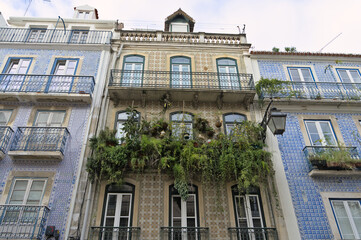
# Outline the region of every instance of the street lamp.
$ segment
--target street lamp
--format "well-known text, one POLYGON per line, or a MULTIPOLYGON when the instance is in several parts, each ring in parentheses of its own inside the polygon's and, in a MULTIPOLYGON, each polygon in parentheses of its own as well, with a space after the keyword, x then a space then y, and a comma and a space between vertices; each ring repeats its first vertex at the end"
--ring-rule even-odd
POLYGON ((261 125, 263 128, 263 141, 265 140, 266 136, 266 132, 267 126, 270 128, 271 132, 275 135, 281 135, 284 133, 286 124, 286 120, 287 114, 283 113, 279 110, 275 108, 270 108, 271 105, 273 101, 272 99, 268 106, 264 115, 261 125))

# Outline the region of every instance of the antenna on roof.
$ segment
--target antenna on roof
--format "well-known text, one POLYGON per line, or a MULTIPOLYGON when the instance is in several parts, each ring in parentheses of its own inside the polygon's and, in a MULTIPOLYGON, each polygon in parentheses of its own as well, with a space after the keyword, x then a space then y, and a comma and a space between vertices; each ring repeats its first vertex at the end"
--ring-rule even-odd
POLYGON ((342 32, 340 33, 329 42, 317 52, 321 53, 323 49, 331 43, 342 34, 342 32))

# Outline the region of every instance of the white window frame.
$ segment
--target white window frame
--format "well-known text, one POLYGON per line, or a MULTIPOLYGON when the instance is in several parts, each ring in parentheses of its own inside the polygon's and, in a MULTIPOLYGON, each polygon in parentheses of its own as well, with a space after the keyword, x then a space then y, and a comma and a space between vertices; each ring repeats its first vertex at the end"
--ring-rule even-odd
POLYGON ((359 69, 343 68, 336 68, 336 71, 339 77, 341 82, 344 83, 361 83, 361 82, 356 82, 354 78, 352 76, 350 72, 351 71, 356 71, 358 74, 361 80, 361 75, 359 69), (343 80, 339 71, 341 70, 346 71, 346 73, 349 79, 347 79, 351 81, 349 82, 345 82, 344 79, 343 80))
MULTIPOLYGON (((132 212, 132 208, 133 194, 131 193, 108 193, 107 195, 106 202, 106 206, 105 210, 103 226, 106 226, 106 222, 107 218, 114 218, 114 226, 112 227, 130 227, 131 223, 131 221, 132 215, 131 217, 132 212), (128 221, 128 225, 126 226, 119 226, 120 222, 120 218, 122 218, 122 216, 120 216, 120 214, 122 206, 122 200, 124 196, 130 196, 130 200, 129 211, 127 217, 128 221), (107 216, 108 208, 109 197, 112 195, 116 196, 117 201, 116 204, 115 215, 113 216, 107 216)), ((125 218, 124 215, 123 218, 125 218)))
POLYGON ((195 222, 195 226, 193 227, 198 227, 198 223, 197 218, 198 220, 198 216, 197 211, 198 213, 197 204, 197 195, 194 193, 190 193, 192 194, 188 194, 188 196, 193 196, 194 202, 195 216, 193 217, 187 217, 187 201, 182 199, 180 195, 171 195, 171 218, 171 225, 173 228, 173 220, 176 219, 181 219, 181 227, 187 227, 187 219, 190 218, 194 218, 195 222), (176 197, 181 199, 181 217, 174 217, 173 209, 173 199, 176 197))
POLYGON ((171 25, 171 32, 185 32, 189 32, 189 24, 185 22, 173 22, 169 25, 171 25), (177 31, 174 30, 174 28, 177 30, 177 31))
POLYGON ((261 207, 260 199, 258 194, 234 194, 235 211, 236 213, 237 226, 240 227, 239 225, 239 221, 241 218, 239 215, 239 209, 237 205, 237 198, 243 198, 244 200, 246 216, 245 220, 247 221, 247 227, 249 228, 253 228, 253 219, 259 219, 261 223, 261 226, 264 227, 263 216, 262 210, 261 207), (260 216, 258 217, 253 217, 252 215, 250 203, 250 197, 256 197, 257 201, 257 205, 260 213, 260 216))
POLYGON ((87 42, 89 35, 89 30, 81 30, 76 29, 72 30, 71 36, 69 41, 70 43, 83 44, 87 42))
POLYGON ((356 224, 355 223, 350 209, 348 205, 348 202, 357 202, 359 205, 361 210, 361 208, 360 199, 348 199, 350 200, 342 199, 331 199, 330 202, 334 215, 334 216, 342 239, 343 237, 343 235, 341 227, 340 227, 338 222, 339 222, 338 218, 336 215, 335 208, 334 210, 333 202, 342 202, 345 208, 346 214, 350 224, 350 226, 353 232, 355 239, 360 239, 361 237, 361 231, 360 234, 357 230, 356 224))
POLYGON ((23 197, 23 203, 20 205, 26 205, 30 192, 30 191, 33 181, 44 181, 43 189, 41 195, 41 197, 39 201, 39 206, 41 205, 42 201, 45 191, 47 183, 47 179, 45 178, 15 178, 13 181, 13 185, 12 185, 9 193, 9 197, 7 201, 9 205, 19 205, 17 204, 11 204, 10 201, 13 194, 14 188, 17 180, 18 181, 28 181, 27 185, 26 190, 23 197))
POLYGON ((312 141, 312 139, 310 135, 309 128, 307 123, 310 122, 314 122, 321 141, 320 140, 321 146, 337 146, 337 138, 333 128, 332 124, 330 120, 304 120, 304 122, 306 129, 308 137, 312 146, 317 146, 312 141), (328 144, 326 141, 324 134, 320 125, 320 122, 327 122, 329 126, 332 133, 333 139, 335 143, 334 145, 328 144))
POLYGON ((6 123, 2 125, 0 121, 0 126, 7 126, 12 115, 13 111, 12 109, 2 109, 1 108, 0 113, 4 113, 6 119, 6 123))
MULTIPOLYGON (((119 139, 119 143, 121 143, 121 138, 125 137, 125 134, 123 130, 121 129, 124 127, 124 123, 127 121, 130 114, 125 111, 120 111, 116 113, 116 138, 119 139), (125 114, 127 115, 127 119, 123 118, 120 119, 119 116, 121 114, 125 114)), ((137 112, 137 119, 138 125, 140 122, 140 114, 141 113, 137 112)))
POLYGON ((66 113, 66 111, 59 111, 53 110, 55 111, 48 110, 50 111, 44 110, 40 110, 36 112, 36 114, 33 126, 38 126, 37 120, 38 121, 39 114, 44 113, 48 114, 48 117, 46 126, 40 126, 43 127, 61 127, 63 125, 66 113), (55 113, 62 113, 63 115, 63 117, 60 125, 56 125, 52 124, 52 121, 55 115, 55 113))
POLYGON ((77 18, 80 19, 90 19, 91 17, 91 12, 89 11, 78 11, 78 13, 77 18))
POLYGON ((130 86, 134 84, 137 85, 137 84, 142 85, 143 83, 143 73, 144 69, 145 57, 140 55, 125 55, 123 59, 123 67, 122 80, 122 84, 123 82, 127 85, 125 86, 130 86), (142 59, 142 62, 134 61, 127 60, 127 59, 132 57, 136 57, 137 58, 142 59), (139 67, 140 65, 140 70, 136 70, 137 66, 139 67), (128 70, 127 67, 131 67, 128 70), (132 72, 127 72, 127 71, 131 71, 132 72))
POLYGON ((305 81, 305 79, 301 70, 303 69, 307 69, 309 71, 310 75, 312 78, 313 82, 317 82, 316 81, 312 72, 312 69, 309 67, 287 67, 291 81, 293 81, 292 75, 290 70, 293 69, 297 69, 298 74, 301 81, 307 83, 313 83, 310 81, 305 81))
POLYGON ((45 38, 47 30, 46 28, 31 28, 27 39, 27 42, 43 42, 45 38))

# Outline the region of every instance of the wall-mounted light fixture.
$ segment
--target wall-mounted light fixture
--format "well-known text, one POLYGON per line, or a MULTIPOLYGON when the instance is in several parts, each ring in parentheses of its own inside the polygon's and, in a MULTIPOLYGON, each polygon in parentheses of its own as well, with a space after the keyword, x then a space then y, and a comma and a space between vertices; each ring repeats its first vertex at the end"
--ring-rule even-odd
POLYGON ((275 135, 281 135, 284 133, 286 124, 286 120, 287 114, 283 113, 279 110, 275 108, 270 108, 270 107, 273 102, 272 98, 267 108, 262 121, 261 124, 264 130, 263 133, 263 141, 265 141, 266 136, 266 132, 267 126, 270 128, 271 132, 275 135))

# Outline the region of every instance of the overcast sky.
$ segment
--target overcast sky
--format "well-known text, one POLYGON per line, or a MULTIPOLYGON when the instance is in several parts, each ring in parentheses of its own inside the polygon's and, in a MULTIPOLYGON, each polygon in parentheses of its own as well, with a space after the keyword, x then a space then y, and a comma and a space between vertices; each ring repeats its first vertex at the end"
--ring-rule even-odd
MULTIPOLYGON (((343 33, 321 52, 354 53, 361 54, 361 0, 222 0, 85 0, 33 0, 25 16, 42 17, 55 17, 60 16, 64 18, 71 18, 73 14, 73 7, 88 4, 98 9, 100 19, 109 20, 114 20, 118 19, 125 24, 125 29, 139 28, 164 29, 164 19, 179 8, 181 8, 196 21, 194 32, 215 32, 238 33, 237 24, 242 28, 245 23, 248 42, 252 44, 253 50, 270 50, 275 46, 282 50, 286 46, 295 46, 299 52, 304 51, 317 52, 338 35, 343 33)), ((11 16, 23 16, 30 0, 0 0, 0 10, 6 19, 11 16)))

